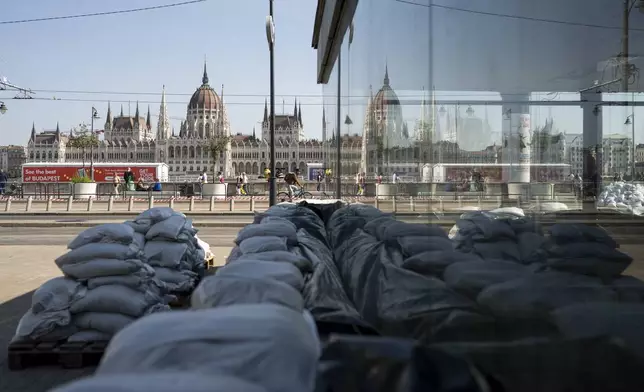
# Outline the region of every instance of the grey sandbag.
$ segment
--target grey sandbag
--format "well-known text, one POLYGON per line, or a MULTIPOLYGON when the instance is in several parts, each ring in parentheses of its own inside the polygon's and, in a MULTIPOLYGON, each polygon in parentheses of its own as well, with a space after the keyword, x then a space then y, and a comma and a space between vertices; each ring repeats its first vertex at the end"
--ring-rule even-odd
POLYGON ((304 278, 302 272, 294 264, 286 263, 257 260, 253 260, 251 256, 247 256, 244 262, 227 264, 217 270, 216 276, 245 276, 253 278, 259 278, 274 279, 288 284, 298 291, 302 290, 304 283, 304 278))
POLYGON ((135 259, 142 255, 142 251, 136 246, 131 244, 127 245, 112 243, 91 243, 79 247, 68 252, 58 257, 55 261, 56 265, 60 267, 67 264, 73 264, 96 259, 116 259, 120 260, 135 259))
POLYGON ((529 272, 525 267, 517 263, 498 260, 497 261, 475 262, 460 262, 449 265, 444 272, 443 279, 448 287, 464 294, 471 298, 475 299, 481 290, 491 285, 508 281, 519 278, 529 272))
POLYGON ((618 276, 631 264, 632 258, 626 254, 603 243, 585 242, 581 243, 575 243, 563 244, 552 247, 549 251, 548 265, 554 269, 576 273, 607 278, 618 276))
POLYGON ((305 230, 299 230, 298 235, 299 245, 296 249, 298 253, 311 262, 313 266, 313 270, 306 282, 302 293, 306 309, 310 311, 316 321, 358 328, 371 329, 371 326, 364 322, 354 305, 345 292, 341 278, 333 258, 331 250, 322 245, 319 241, 305 230))
POLYGON ((187 371, 183 372, 173 371, 165 371, 156 373, 147 373, 143 375, 133 374, 95 375, 68 383, 50 391, 53 392, 180 392, 267 392, 264 388, 241 379, 222 375, 202 375, 187 371))
POLYGON ((608 303, 589 303, 585 304, 577 304, 555 310, 552 314, 553 321, 566 338, 586 338, 608 336, 621 339, 627 349, 638 355, 644 360, 644 335, 642 331, 644 324, 644 304, 608 303))
POLYGON ((431 236, 400 236, 395 239, 398 245, 406 256, 412 256, 423 252, 432 251, 453 251, 453 246, 451 241, 447 237, 431 236))
POLYGON ((491 391, 550 392, 569 392, 573 391, 596 392, 631 392, 644 390, 644 366, 638 357, 628 352, 620 343, 607 337, 586 339, 558 339, 528 338, 512 341, 445 343, 430 346, 466 359, 483 373, 487 379, 493 381, 491 391))
POLYGON ((226 275, 219 274, 204 278, 191 294, 191 308, 196 309, 212 308, 222 306, 245 304, 272 304, 284 306, 300 312, 304 310, 303 301, 300 292, 285 282, 269 278, 250 277, 241 275, 226 275))
MULTIPOLYGON (((470 252, 471 252, 479 256, 485 260, 504 260, 519 263, 521 260, 520 250, 516 242, 509 240, 500 240, 498 241, 482 241, 473 243, 470 252)), ((462 251, 465 249, 459 248, 456 250, 462 251)))
POLYGON ((422 224, 418 224, 403 222, 392 219, 393 221, 391 224, 387 225, 382 237, 381 240, 387 240, 393 238, 413 236, 438 237, 447 238, 447 235, 443 229, 438 225, 422 224))
POLYGON ((610 286, 617 294, 620 302, 644 303, 644 284, 641 280, 631 276, 622 276, 611 281, 610 286))
POLYGON ((325 225, 321 218, 313 211, 305 206, 301 206, 297 204, 276 204, 260 214, 256 214, 253 223, 261 223, 265 218, 269 218, 268 222, 277 217, 289 220, 298 229, 305 229, 312 235, 323 243, 327 245, 327 238, 325 225))
POLYGON ((549 228, 550 237, 558 244, 565 245, 575 242, 595 242, 604 244, 614 249, 619 247, 618 243, 614 240, 606 230, 600 227, 592 226, 583 224, 563 223, 557 223, 549 228))
POLYGON ((432 251, 420 253, 411 257, 405 258, 401 266, 402 268, 410 270, 422 275, 432 275, 442 277, 445 268, 453 263, 460 262, 484 262, 479 256, 472 253, 462 253, 451 250, 447 250, 445 251, 432 251))
POLYGON ((464 213, 456 223, 459 230, 454 239, 458 243, 466 239, 470 239, 474 241, 496 241, 503 238, 514 240, 517 235, 505 219, 495 219, 489 214, 485 214, 481 212, 464 213))
POLYGON ((378 227, 373 221, 388 217, 388 215, 373 207, 359 204, 352 204, 334 212, 327 225, 327 234, 331 245, 334 251, 342 246, 346 240, 352 236, 357 229, 363 229, 366 231, 371 232, 378 227), (367 224, 373 226, 373 230, 366 228, 367 224))
POLYGON ((92 243, 101 243, 105 242, 110 243, 118 243, 127 245, 133 242, 135 232, 130 226, 120 223, 108 223, 89 228, 78 234, 77 237, 68 244, 68 249, 75 249, 81 246, 92 243))
POLYGON ((517 234, 517 244, 520 256, 520 260, 522 264, 528 264, 545 262, 547 256, 547 252, 545 248, 546 244, 546 238, 537 233, 528 231, 517 234))
POLYGON ((273 251, 289 251, 288 247, 286 243, 286 238, 274 236, 262 236, 260 237, 251 237, 247 238, 240 243, 239 247, 243 254, 252 254, 273 251))
POLYGON ((534 274, 530 274, 517 279, 489 286, 481 292, 477 298, 478 303, 488 308, 495 316, 518 319, 523 318, 547 318, 551 310, 570 305, 588 302, 611 302, 617 299, 616 293, 608 287, 602 284, 599 279, 555 271, 547 271, 534 274))
POLYGON ((312 262, 301 255, 288 251, 276 250, 274 251, 267 251, 259 253, 242 254, 235 259, 229 260, 229 262, 263 261, 280 262, 292 264, 298 268, 303 274, 311 272, 313 267, 312 262))
POLYGON ((285 237, 288 245, 294 245, 297 243, 296 232, 297 228, 294 224, 287 220, 282 218, 276 218, 268 217, 273 219, 271 220, 265 220, 258 224, 251 224, 246 226, 241 230, 239 232, 235 240, 235 244, 240 245, 240 243, 247 239, 255 237, 264 237, 268 236, 273 237, 285 237))
POLYGON ((151 373, 170 371, 186 371, 199 375, 225 375, 242 379, 263 386, 269 392, 300 392, 313 390, 316 376, 320 345, 316 334, 301 313, 279 305, 262 304, 258 305, 236 305, 193 311, 176 311, 153 314, 140 319, 123 330, 112 339, 95 374, 102 375, 116 375, 124 373, 134 373, 140 376, 151 373))

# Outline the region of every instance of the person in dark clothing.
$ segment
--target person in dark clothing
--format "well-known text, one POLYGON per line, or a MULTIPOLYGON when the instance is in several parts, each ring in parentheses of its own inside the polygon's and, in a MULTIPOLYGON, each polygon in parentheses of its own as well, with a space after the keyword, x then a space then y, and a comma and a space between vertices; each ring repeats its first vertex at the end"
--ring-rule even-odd
POLYGON ((4 194, 5 192, 5 187, 8 180, 8 177, 4 171, 5 170, 0 170, 0 195, 4 194))

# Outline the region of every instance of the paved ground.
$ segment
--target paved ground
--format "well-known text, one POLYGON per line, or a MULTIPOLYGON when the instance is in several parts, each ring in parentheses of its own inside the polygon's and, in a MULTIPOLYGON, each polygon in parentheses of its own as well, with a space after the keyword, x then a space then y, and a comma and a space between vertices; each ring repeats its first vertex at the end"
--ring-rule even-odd
MULTIPOLYGON (((45 281, 61 274, 53 262, 56 257, 65 252, 65 246, 82 228, 0 228, 0 392, 42 392, 66 382, 92 373, 94 369, 66 370, 57 367, 28 369, 12 373, 7 369, 5 352, 7 345, 13 335, 20 318, 29 307, 32 292, 45 281)), ((212 246, 218 263, 223 263, 231 248, 238 229, 207 227, 200 231, 199 236, 212 246)), ((627 272, 644 280, 644 245, 623 245, 621 250, 632 255, 637 260, 627 272)))

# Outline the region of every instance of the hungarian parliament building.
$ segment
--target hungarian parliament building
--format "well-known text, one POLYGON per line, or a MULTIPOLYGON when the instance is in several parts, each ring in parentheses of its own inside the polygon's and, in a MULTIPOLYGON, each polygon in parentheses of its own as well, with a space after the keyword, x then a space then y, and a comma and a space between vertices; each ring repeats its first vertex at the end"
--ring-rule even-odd
MULTIPOLYGON (((219 95, 210 85, 205 63, 202 82, 190 99, 187 107, 186 120, 182 121, 177 135, 172 127, 166 104, 165 87, 162 92, 156 132, 153 128, 149 107, 145 117, 141 115, 137 104, 134 116, 124 115, 122 107, 117 115, 108 104, 103 136, 93 151, 93 162, 167 162, 171 181, 196 180, 202 171, 213 172, 214 162, 207 145, 211 139, 220 136, 230 136, 230 145, 220 154, 218 167, 228 178, 244 172, 250 177, 260 176, 269 164, 270 155, 269 112, 265 102, 261 136, 238 134, 231 136, 230 125, 224 100, 223 86, 219 95)), ((341 155, 342 173, 349 176, 364 171, 370 176, 395 172, 401 176, 419 177, 424 163, 496 163, 500 147, 481 145, 477 150, 465 151, 459 147, 456 139, 448 132, 441 132, 433 97, 422 100, 420 117, 414 126, 414 135, 410 136, 407 123, 403 121, 401 104, 390 84, 388 71, 385 71, 383 85, 375 95, 371 94, 365 115, 362 135, 344 135, 341 139, 341 155)), ((296 102, 292 114, 275 115, 275 144, 276 167, 293 171, 298 168, 304 174, 309 163, 326 164, 335 171, 337 145, 331 131, 328 135, 324 110, 322 116, 322 141, 305 138, 301 107, 296 102)), ((74 162, 89 161, 90 152, 70 146, 70 141, 74 136, 73 132, 61 132, 58 125, 55 131, 36 132, 34 123, 25 153, 27 162, 74 162)), ((476 134, 489 134, 489 124, 471 116, 460 120, 461 126, 477 128, 476 134)))

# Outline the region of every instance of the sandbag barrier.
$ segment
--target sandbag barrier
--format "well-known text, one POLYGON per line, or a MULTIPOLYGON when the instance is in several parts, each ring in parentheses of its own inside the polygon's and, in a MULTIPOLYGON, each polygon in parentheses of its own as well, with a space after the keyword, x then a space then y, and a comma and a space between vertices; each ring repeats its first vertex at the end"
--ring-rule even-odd
POLYGON ((490 228, 482 217, 465 216, 452 242, 440 227, 400 223, 389 215, 364 205, 321 207, 304 204, 282 204, 256 216, 255 223, 241 230, 226 265, 201 282, 191 297, 192 310, 151 314, 124 328, 111 342, 95 376, 62 388, 58 391, 73 392, 128 383, 128 391, 166 390, 162 381, 167 374, 175 374, 179 389, 205 391, 233 383, 247 383, 241 390, 349 392, 359 387, 374 391, 450 390, 447 385, 473 391, 565 391, 581 389, 591 391, 642 391, 644 371, 632 324, 616 331, 610 322, 592 323, 621 307, 623 314, 635 314, 642 301, 632 279, 615 275, 626 261, 605 237, 593 236, 582 227, 564 229, 566 241, 602 243, 607 246, 598 256, 618 265, 604 270, 598 260, 582 276, 579 261, 584 255, 562 253, 556 229, 543 237, 538 226, 528 221, 495 221, 490 228), (510 226, 545 238, 536 249, 509 249, 510 226), (522 278, 528 280, 535 296, 513 295, 522 278), (506 292, 507 303, 490 302, 490 292, 506 292), (506 241, 501 250, 490 248, 493 233, 506 241), (574 321, 582 317, 589 326, 580 329, 574 321), (227 374, 233 380, 221 380, 212 375, 227 374), (531 299, 538 306, 521 307, 531 299))
POLYGON ((96 366, 113 335, 134 321, 149 314, 170 310, 170 306, 184 303, 207 269, 206 252, 200 244, 191 220, 169 208, 161 207, 145 211, 133 220, 120 224, 113 223, 96 226, 82 232, 68 244, 69 251, 54 261, 64 275, 47 281, 33 293, 31 306, 19 322, 15 335, 8 347, 8 365, 13 370, 42 365, 60 365, 64 367, 96 366))

